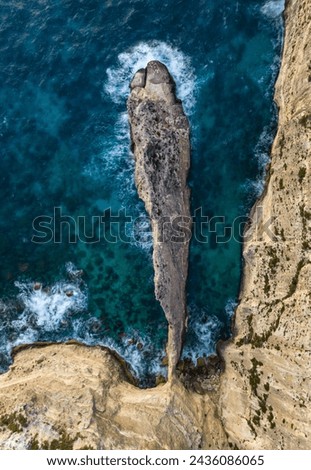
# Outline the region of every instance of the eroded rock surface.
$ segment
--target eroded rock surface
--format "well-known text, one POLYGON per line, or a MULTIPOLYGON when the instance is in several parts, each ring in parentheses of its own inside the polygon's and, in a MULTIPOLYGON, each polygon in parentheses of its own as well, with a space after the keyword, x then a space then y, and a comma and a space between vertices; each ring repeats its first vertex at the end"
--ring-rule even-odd
POLYGON ((145 69, 138 70, 131 83, 131 92, 128 102, 128 109, 135 162, 135 179, 139 196, 144 202, 152 224, 153 240, 153 262, 155 274, 155 294, 163 309, 169 325, 167 349, 169 375, 171 379, 180 356, 187 317, 186 300, 186 285, 188 266, 188 249, 191 233, 189 202, 189 190, 186 183, 190 160, 189 125, 181 104, 175 97, 175 85, 166 67, 158 61, 151 61, 145 69))
POLYGON ((0 376, 0 449, 73 449, 195 449, 207 447, 227 446, 226 436, 219 421, 215 420, 216 408, 212 401, 205 397, 188 392, 179 382, 163 384, 154 389, 144 390, 136 388, 122 363, 106 349, 75 344, 56 344, 47 346, 39 345, 16 353, 14 363, 9 372, 0 376))
POLYGON ((245 266, 243 287, 240 295, 241 301, 236 313, 234 339, 223 351, 226 368, 220 392, 221 399, 219 407, 226 431, 233 443, 242 448, 287 449, 310 449, 311 437, 310 377, 311 373, 311 179, 310 171, 311 151, 311 1, 292 0, 287 2, 285 43, 281 69, 276 86, 275 98, 279 107, 279 128, 272 150, 270 174, 265 193, 253 210, 253 222, 248 231, 244 251, 245 266))
MULTIPOLYGON (((280 108, 278 133, 273 146, 270 175, 264 195, 253 210, 253 219, 244 248, 244 282, 236 315, 233 340, 221 348, 225 366, 219 389, 216 376, 188 390, 176 380, 149 390, 138 390, 122 364, 109 350, 73 344, 52 345, 22 350, 16 354, 10 370, 0 376, 0 449, 49 448, 146 449, 223 449, 235 447, 242 449, 311 449, 310 415, 311 325, 310 319, 311 267, 310 250, 311 238, 311 181, 310 177, 311 145, 311 44, 310 1, 290 0, 287 4, 285 45, 281 69, 276 88, 276 98, 280 108), (265 225, 272 216, 272 224, 265 225)), ((145 84, 145 72, 139 72, 134 83, 145 84)), ((155 206, 146 198, 151 214, 155 206)))

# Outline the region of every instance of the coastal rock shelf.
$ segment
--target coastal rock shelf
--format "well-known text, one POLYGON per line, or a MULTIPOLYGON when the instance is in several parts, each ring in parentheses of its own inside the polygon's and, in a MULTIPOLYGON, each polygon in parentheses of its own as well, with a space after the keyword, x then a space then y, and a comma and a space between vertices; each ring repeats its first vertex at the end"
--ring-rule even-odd
POLYGON ((275 99, 279 107, 278 131, 272 149, 269 176, 263 196, 252 210, 252 223, 248 230, 243 249, 245 265, 240 301, 236 314, 233 340, 222 350, 227 369, 222 379, 220 405, 222 421, 232 442, 240 448, 255 449, 310 449, 311 422, 310 417, 310 381, 311 359, 310 353, 311 271, 311 188, 310 160, 311 152, 311 79, 310 65, 311 51, 311 1, 292 0, 287 2, 285 14, 286 27, 282 64, 275 90, 275 99))
MULTIPOLYGON (((150 389, 138 389, 124 362, 114 353, 105 348, 86 346, 72 342, 68 344, 37 344, 15 350, 14 361, 9 371, 0 376, 0 449, 242 449, 310 449, 310 360, 311 198, 310 150, 311 146, 311 25, 310 21, 311 1, 287 0, 286 5, 286 33, 281 71, 276 86, 276 99, 280 109, 278 132, 271 152, 271 164, 264 194, 254 208, 243 251, 245 263, 239 305, 235 313, 233 338, 219 347, 226 368, 220 373, 212 372, 210 367, 201 377, 196 369, 187 383, 174 379, 150 389)), ((154 232, 159 229, 160 209, 168 216, 188 214, 188 190, 186 186, 186 175, 189 164, 189 130, 187 121, 173 93, 173 84, 165 68, 154 61, 145 71, 139 71, 132 83, 132 93, 129 101, 136 166, 136 182, 151 218, 154 232), (172 153, 180 160, 172 166, 156 161, 155 154, 162 155, 154 146, 170 133, 172 142, 172 153), (150 166, 159 165, 159 170, 153 173, 146 163, 152 155, 150 166), (159 116, 163 117, 158 130, 152 120, 159 116), (166 176, 165 169, 175 171, 175 176, 166 176), (148 112, 148 107, 155 108, 155 113, 148 112), (139 143, 138 137, 144 139, 145 145, 139 143)), ((188 242, 177 245, 155 243, 156 293, 164 307, 170 324, 169 352, 170 370, 172 375, 181 347, 181 340, 186 321, 185 290, 188 242), (163 284, 169 286, 171 295, 162 289, 163 284), (169 262, 166 268, 163 263, 167 255, 169 262)))
POLYGON ((175 97, 175 84, 166 67, 158 61, 148 62, 147 68, 137 71, 131 83, 131 92, 128 102, 128 111, 131 129, 132 145, 136 164, 135 169, 135 180, 139 196, 144 202, 151 221, 153 236, 153 262, 155 274, 155 294, 163 309, 169 325, 167 349, 169 379, 174 375, 175 368, 180 356, 187 318, 186 299, 185 293, 188 267, 188 254, 191 235, 191 223, 189 205, 189 189, 186 184, 190 161, 189 125, 180 101, 175 97))

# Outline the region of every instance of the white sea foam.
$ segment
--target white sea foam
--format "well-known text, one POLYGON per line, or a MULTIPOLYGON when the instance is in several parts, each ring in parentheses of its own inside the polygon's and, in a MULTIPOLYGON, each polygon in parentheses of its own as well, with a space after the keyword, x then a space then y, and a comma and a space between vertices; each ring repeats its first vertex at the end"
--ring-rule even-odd
POLYGON ((8 120, 6 116, 2 115, 0 117, 0 137, 3 137, 4 133, 7 131, 8 127, 8 120))
POLYGON ((132 188, 134 188, 134 160, 130 148, 130 139, 129 126, 127 112, 123 112, 119 114, 114 127, 114 132, 113 139, 109 142, 104 141, 103 144, 102 155, 101 153, 103 166, 108 172, 115 173, 117 182, 120 188, 120 194, 124 196, 132 194, 132 188))
POLYGON ((242 189, 252 197, 253 197, 255 194, 256 198, 260 197, 265 187, 266 171, 267 164, 270 162, 270 151, 273 141, 273 137, 272 130, 270 126, 266 126, 263 130, 259 138, 254 151, 254 157, 257 161, 258 165, 258 177, 254 180, 247 179, 242 185, 242 189))
POLYGON ((17 296, 24 306, 24 310, 21 318, 17 321, 20 325, 24 324, 31 325, 33 329, 42 329, 46 332, 54 331, 67 319, 68 315, 80 312, 86 309, 87 305, 87 294, 77 284, 61 281, 56 283, 48 289, 34 288, 34 283, 16 282, 15 284, 21 292, 17 296))
POLYGON ((79 276, 80 272, 71 262, 66 265, 66 270, 68 277, 75 279, 70 282, 66 280, 60 281, 44 289, 40 283, 31 281, 25 282, 18 281, 14 283, 18 290, 17 301, 13 300, 5 302, 1 300, 1 306, 0 331, 2 340, 0 347, 1 362, 3 367, 9 363, 11 351, 16 345, 31 343, 48 338, 56 339, 56 331, 59 332, 62 327, 62 333, 58 335, 57 339, 68 339, 75 336, 72 326, 72 316, 82 311, 87 309, 87 290, 79 276), (65 332, 68 331, 70 336, 67 338, 65 332))
POLYGON ((135 193, 134 188, 134 160, 130 148, 130 137, 128 119, 126 111, 118 114, 118 117, 111 131, 111 134, 105 135, 100 144, 101 149, 99 155, 94 155, 89 163, 85 168, 84 173, 92 179, 100 180, 101 181, 110 177, 115 183, 114 187, 119 189, 118 190, 120 200, 124 201, 124 206, 128 205, 128 199, 133 197, 135 193))
POLYGON ((129 363, 135 376, 144 384, 144 378, 161 374, 166 376, 166 368, 161 366, 161 359, 165 352, 155 346, 152 336, 129 329, 120 341, 107 337, 98 337, 96 326, 101 324, 97 318, 82 318, 75 315, 87 310, 88 301, 87 290, 80 276, 81 272, 70 261, 66 266, 66 272, 69 278, 77 280, 69 283, 65 280, 59 281, 47 288, 43 288, 40 284, 32 282, 16 282, 15 286, 19 289, 18 300, 23 309, 12 318, 11 306, 2 301, 0 306, 1 312, 0 332, 2 340, 0 347, 0 355, 1 363, 4 368, 9 364, 11 351, 15 346, 49 339, 65 341, 73 338, 89 345, 100 345, 105 346, 115 351, 129 363), (6 316, 10 320, 6 322, 6 316))
POLYGON ((276 18, 282 15, 283 12, 285 8, 285 0, 270 0, 265 2, 261 9, 261 12, 268 17, 272 18, 276 18))
POLYGON ((254 150, 254 154, 256 159, 258 163, 259 169, 263 171, 268 163, 270 162, 270 152, 271 146, 273 142, 273 136, 271 126, 265 126, 259 137, 258 142, 254 150))
POLYGON ((111 175, 119 194, 119 201, 128 214, 129 208, 134 221, 127 226, 127 234, 130 238, 130 243, 134 246, 139 247, 145 251, 150 251, 152 244, 152 238, 149 220, 146 212, 141 210, 141 205, 137 203, 136 195, 137 193, 134 182, 134 159, 130 149, 130 139, 128 119, 126 111, 119 114, 114 127, 114 134, 113 138, 103 140, 101 153, 99 157, 95 157, 88 167, 87 172, 91 177, 98 176, 96 177, 107 178, 107 175, 111 175))
POLYGON ((129 235, 132 241, 132 245, 134 245, 141 248, 147 252, 151 252, 150 251, 153 245, 152 230, 150 220, 145 212, 141 212, 137 218, 133 222, 130 226, 130 231, 129 235))
POLYGON ((216 341, 219 336, 219 332, 222 326, 222 324, 218 318, 212 315, 208 315, 204 310, 200 311, 195 307, 193 305, 190 309, 190 313, 189 332, 191 336, 190 342, 189 339, 188 340, 185 345, 182 356, 184 358, 190 358, 195 365, 197 359, 200 357, 206 357, 216 352, 216 341))
POLYGON ((238 304, 235 299, 229 298, 225 306, 225 311, 228 318, 231 318, 233 315, 238 304))
POLYGON ((167 43, 159 41, 152 41, 147 43, 142 42, 128 50, 119 54, 116 66, 107 69, 107 80, 104 87, 105 91, 115 103, 124 103, 129 93, 129 85, 131 80, 138 69, 145 68, 148 62, 154 60, 158 60, 164 63, 168 68, 176 83, 178 97, 182 100, 185 110, 189 115, 193 111, 195 100, 195 76, 189 59, 183 52, 167 43))
POLYGON ((98 323, 97 318, 92 318, 88 323, 80 319, 74 319, 73 324, 74 338, 77 340, 89 345, 98 345, 106 347, 118 353, 129 365, 136 378, 140 380, 141 384, 146 383, 146 378, 154 377, 161 374, 165 377, 167 373, 167 369, 160 364, 165 351, 155 346, 153 337, 147 333, 143 334, 130 328, 126 332, 119 342, 110 337, 99 338, 93 333, 91 323, 98 323))
MULTIPOLYGON (((188 57, 183 52, 164 42, 156 41, 141 43, 118 55, 116 65, 107 69, 107 79, 104 85, 104 90, 113 102, 124 106, 129 92, 129 85, 132 78, 138 69, 146 67, 147 63, 152 60, 159 60, 167 66, 175 79, 178 97, 183 101, 184 108, 188 115, 193 111, 195 103, 195 76, 188 57)), ((119 114, 114 126, 114 132, 110 139, 105 138, 102 143, 101 163, 97 160, 93 166, 101 166, 102 175, 113 174, 119 188, 119 195, 125 206, 131 206, 133 197, 136 193, 134 182, 134 161, 130 149, 130 138, 127 112, 123 111, 119 114)), ((152 244, 147 216, 145 215, 139 226, 132 227, 132 233, 133 245, 138 246, 146 251, 150 251, 152 244)), ((134 217, 142 217, 140 208, 136 207, 134 217)))
POLYGON ((154 376, 161 375, 166 376, 167 372, 166 367, 161 366, 162 357, 164 356, 165 352, 160 350, 155 347, 152 337, 147 334, 143 334, 129 330, 122 339, 121 343, 116 343, 113 339, 108 339, 102 344, 114 350, 129 363, 136 377, 142 380, 147 376, 154 376), (141 349, 136 346, 141 344, 141 349))
POLYGON ((260 197, 264 190, 265 184, 265 180, 260 176, 254 180, 250 180, 250 179, 246 180, 242 187, 243 187, 244 191, 249 195, 249 199, 253 200, 254 195, 257 199, 260 197))

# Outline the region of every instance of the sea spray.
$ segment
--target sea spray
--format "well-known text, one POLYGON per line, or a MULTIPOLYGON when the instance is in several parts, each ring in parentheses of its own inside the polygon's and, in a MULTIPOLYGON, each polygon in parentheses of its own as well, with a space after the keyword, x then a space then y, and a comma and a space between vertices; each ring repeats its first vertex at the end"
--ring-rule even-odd
POLYGON ((195 365, 198 357, 206 357, 216 352, 216 343, 221 329, 223 325, 219 319, 213 315, 209 313, 207 309, 200 309, 193 304, 189 308, 189 324, 186 343, 183 351, 182 358, 190 358, 195 365))
MULTIPOLYGON (((161 312, 156 311, 151 283, 152 270, 144 270, 141 266, 150 262, 151 243, 148 239, 148 221, 141 219, 140 234, 132 245, 122 246, 35 246, 30 243, 33 215, 50 214, 57 203, 65 206, 68 215, 91 214, 100 199, 96 215, 107 207, 118 210, 120 206, 129 208, 134 217, 143 214, 143 208, 135 194, 133 166, 125 106, 129 83, 136 69, 154 57, 166 63, 176 81, 177 93, 190 117, 193 141, 192 195, 209 215, 235 216, 247 213, 243 197, 234 197, 245 181, 254 181, 258 172, 256 144, 261 132, 270 121, 273 84, 279 64, 283 1, 233 2, 206 1, 197 6, 190 2, 174 2, 174 21, 166 5, 157 6, 155 2, 134 2, 133 7, 115 2, 98 2, 98 15, 91 13, 87 0, 80 0, 81 8, 76 8, 76 2, 69 0, 46 9, 43 2, 35 2, 22 9, 13 3, 3 4, 2 11, 1 96, 4 110, 0 118, 2 193, 1 269, 2 303, 0 310, 0 360, 4 370, 12 347, 16 344, 38 340, 64 341, 73 338, 92 344, 108 344, 126 356, 138 375, 156 371, 164 351, 165 324, 160 341, 155 340, 161 312), (80 284, 70 275, 57 275, 69 258, 85 270, 85 285, 80 284), (64 297, 59 285, 78 291, 78 296, 64 297), (121 318, 122 325, 113 339, 114 329, 106 327, 121 318), (42 281, 42 292, 34 295, 30 285, 42 281), (85 309, 80 310, 74 300, 81 297, 88 300, 85 309), (240 64, 246 48, 251 61, 240 64), (22 40, 16 29, 16 23, 26 33, 22 40), (18 267, 20 263, 30 266, 22 273, 18 267), (52 300, 44 290, 46 286, 54 294, 52 300), (133 331, 139 330, 137 341, 132 339, 133 331), (255 163, 251 169, 246 166, 251 159, 255 163), (24 286, 13 288, 16 280, 24 286), (66 308, 58 306, 63 300, 66 308)), ((200 348, 192 357, 213 351, 213 342, 228 335, 226 299, 235 295, 239 284, 240 250, 232 254, 227 246, 217 251, 216 247, 201 245, 193 257, 194 289, 189 294, 189 303, 197 305, 198 325, 190 310, 200 348), (212 331, 209 339, 205 320, 212 331)), ((259 194, 263 187, 261 176, 251 190, 259 194)), ((264 165, 268 150, 262 146, 258 154, 264 165)))
POLYGON ((145 68, 148 62, 153 60, 157 60, 165 64, 176 82, 178 98, 182 100, 185 111, 187 115, 191 114, 194 110, 196 100, 195 96, 196 78, 192 67, 190 58, 180 50, 167 43, 159 41, 151 41, 147 43, 142 42, 126 51, 119 54, 117 60, 117 66, 107 68, 107 80, 104 86, 104 90, 109 96, 114 103, 124 105, 124 101, 127 97, 129 93, 129 83, 138 69, 145 68))
POLYGON ((116 65, 107 69, 107 78, 104 84, 104 94, 117 106, 118 116, 113 127, 112 135, 103 138, 100 159, 96 156, 86 169, 89 174, 98 172, 103 175, 108 173, 114 176, 119 187, 119 193, 124 206, 132 205, 135 198, 134 173, 133 157, 130 151, 130 139, 127 113, 124 108, 129 92, 129 83, 138 69, 146 66, 149 61, 158 60, 166 64, 176 83, 178 97, 183 101, 183 105, 188 115, 192 114, 195 108, 196 97, 195 99, 196 80, 190 58, 178 49, 164 42, 158 41, 151 41, 147 43, 141 43, 118 55, 116 65))
POLYGON ((268 17, 271 18, 275 19, 281 16, 285 8, 285 0, 270 0, 265 2, 261 9, 261 12, 268 17))

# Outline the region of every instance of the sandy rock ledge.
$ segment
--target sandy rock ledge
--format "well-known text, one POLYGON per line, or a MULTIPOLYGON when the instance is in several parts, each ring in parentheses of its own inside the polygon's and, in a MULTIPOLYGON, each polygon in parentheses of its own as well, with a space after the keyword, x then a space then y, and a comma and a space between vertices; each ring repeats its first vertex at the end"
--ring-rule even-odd
MULTIPOLYGON (((0 376, 0 449, 60 448, 129 449, 311 449, 310 389, 311 352, 311 178, 310 174, 311 150, 311 0, 289 0, 286 9, 286 34, 282 65, 276 88, 276 100, 279 107, 279 129, 272 149, 271 166, 265 192, 252 211, 252 220, 244 247, 244 276, 239 305, 236 312, 233 339, 220 347, 226 370, 210 384, 204 380, 196 388, 182 385, 177 379, 148 390, 138 390, 121 360, 106 349, 72 344, 37 345, 18 351, 8 372, 0 376)), ((169 342, 170 366, 172 372, 179 355, 180 341, 186 315, 184 298, 181 289, 178 304, 171 304, 171 310, 165 309, 166 300, 165 285, 160 282, 157 295, 163 305, 171 326, 175 326, 175 306, 179 325, 172 329, 169 342)), ((146 79, 143 71, 134 78, 132 93, 142 88, 146 79)), ((182 172, 177 175, 184 186, 188 157, 185 150, 182 172)), ((156 210, 151 198, 144 197, 147 209, 152 215, 156 210)), ((181 132, 188 141, 187 121, 181 118, 181 132)), ((182 259, 181 272, 186 264, 186 246, 179 253, 182 259)), ((187 213, 187 196, 176 213, 187 213)), ((163 90, 170 88, 170 83, 164 83, 163 90)), ((142 195, 147 193, 142 180, 142 195)))

